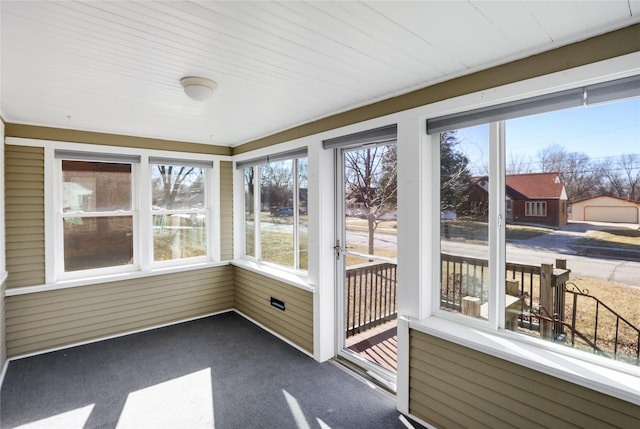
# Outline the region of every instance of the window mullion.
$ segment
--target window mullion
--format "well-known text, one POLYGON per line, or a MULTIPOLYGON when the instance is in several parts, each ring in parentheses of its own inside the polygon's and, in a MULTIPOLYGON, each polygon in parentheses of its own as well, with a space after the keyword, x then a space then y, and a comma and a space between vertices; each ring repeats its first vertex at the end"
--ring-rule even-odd
POLYGON ((489 124, 489 173, 490 177, 489 184, 490 188, 489 197, 490 212, 489 223, 489 275, 490 279, 489 300, 490 305, 489 318, 489 324, 495 329, 503 329, 505 325, 505 317, 504 313, 505 305, 505 225, 506 221, 505 216, 505 126, 504 121, 489 124))
POLYGON ((256 260, 261 260, 261 220, 260 216, 261 212, 261 206, 260 208, 261 201, 260 197, 261 191, 261 171, 260 173, 261 166, 254 166, 254 189, 254 256, 256 260))
POLYGON ((135 259, 137 256, 137 263, 143 269, 153 262, 153 237, 152 218, 153 214, 151 210, 152 204, 152 190, 151 169, 147 157, 143 157, 138 168, 138 176, 134 181, 134 190, 135 194, 134 203, 137 207, 138 213, 138 229, 136 234, 134 227, 134 236, 138 243, 138 252, 133 254, 135 259))
POLYGON ((293 248, 294 261, 293 265, 294 269, 300 269, 299 246, 299 236, 298 232, 299 218, 299 204, 298 197, 299 199, 298 163, 298 159, 293 159, 292 180, 293 178, 293 199, 292 203, 293 215, 293 242, 294 250, 293 248))

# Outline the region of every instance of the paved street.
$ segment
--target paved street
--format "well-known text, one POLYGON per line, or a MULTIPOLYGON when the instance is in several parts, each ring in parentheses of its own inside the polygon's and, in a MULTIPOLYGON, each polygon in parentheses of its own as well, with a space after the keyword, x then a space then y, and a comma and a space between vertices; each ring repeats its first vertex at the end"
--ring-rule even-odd
MULTIPOLYGON (((572 270, 571 277, 588 277, 613 281, 633 286, 640 287, 640 262, 602 257, 579 256, 570 244, 583 237, 585 230, 578 225, 570 225, 568 230, 542 235, 529 240, 512 241, 507 244, 506 253, 508 262, 536 265, 544 263, 554 264, 556 259, 566 259, 568 268, 572 270)), ((487 247, 483 245, 468 243, 461 241, 449 241, 442 244, 442 252, 482 259, 487 259, 487 247)), ((397 239, 396 235, 386 234, 376 234, 375 243, 376 248, 392 248, 396 246, 397 239)), ((367 245, 367 232, 348 231, 348 242, 355 244, 367 245)), ((611 227, 611 225, 596 225, 595 228, 602 227, 611 227)))

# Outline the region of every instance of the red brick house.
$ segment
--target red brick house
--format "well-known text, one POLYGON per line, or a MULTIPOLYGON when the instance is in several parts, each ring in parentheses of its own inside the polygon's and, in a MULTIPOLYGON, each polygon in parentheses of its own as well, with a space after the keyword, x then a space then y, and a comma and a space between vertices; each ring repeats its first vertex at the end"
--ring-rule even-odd
MULTIPOLYGON (((567 196, 565 188, 561 181, 558 173, 531 173, 531 174, 506 175, 506 217, 508 222, 519 223, 532 223, 556 226, 563 226, 567 224, 567 196)), ((474 178, 468 192, 468 199, 462 206, 458 216, 487 221, 488 205, 488 176, 474 178)))

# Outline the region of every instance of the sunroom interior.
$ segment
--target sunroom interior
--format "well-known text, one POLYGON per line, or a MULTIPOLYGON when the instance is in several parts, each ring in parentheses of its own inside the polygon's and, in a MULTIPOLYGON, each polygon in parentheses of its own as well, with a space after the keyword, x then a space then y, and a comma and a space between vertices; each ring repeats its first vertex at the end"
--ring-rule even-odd
MULTIPOLYGON (((507 311, 509 291, 505 299, 503 229, 504 197, 489 200, 487 260, 488 302, 474 317, 455 311, 442 308, 441 283, 441 132, 486 123, 491 142, 486 158, 490 178, 490 195, 504 195, 504 120, 529 114, 590 105, 589 96, 607 102, 640 98, 640 1, 605 2, 337 2, 321 3, 233 2, 173 3, 103 2, 0 2, 2 137, 0 191, 0 347, 1 383, 13 362, 50 352, 233 311, 318 362, 340 358, 395 394, 396 410, 427 427, 637 427, 640 423, 640 334, 634 365, 512 331, 507 311), (390 369, 345 351, 344 255, 352 251, 344 240, 344 154, 353 149, 395 144, 396 192, 393 217, 397 253, 381 262, 394 265, 393 364, 390 369), (263 170, 284 165, 293 187, 283 203, 273 204, 260 184, 268 180, 263 170), (218 81, 210 100, 189 99, 179 82, 184 76, 201 76, 218 81), (276 231, 291 238, 286 252, 273 239, 276 231)), ((634 135, 629 151, 640 154, 640 135, 634 135)), ((362 251, 361 260, 372 262, 373 254, 362 251)), ((631 113, 639 130, 640 109, 631 113)))

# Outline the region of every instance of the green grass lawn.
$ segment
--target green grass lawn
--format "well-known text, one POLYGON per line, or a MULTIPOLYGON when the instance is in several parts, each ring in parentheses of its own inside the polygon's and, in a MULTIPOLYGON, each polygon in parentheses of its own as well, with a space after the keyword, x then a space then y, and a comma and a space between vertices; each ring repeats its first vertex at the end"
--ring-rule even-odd
MULTIPOLYGON (((292 234, 269 231, 262 231, 261 244, 261 252, 262 260, 278 264, 287 267, 293 268, 294 256, 294 243, 292 234)), ((299 238, 300 242, 300 269, 304 270, 308 270, 308 258, 307 235, 300 234, 299 238)))
MULTIPOLYGON (((445 221, 441 221, 441 236, 449 240, 455 240, 474 241, 483 243, 487 243, 488 223, 473 221, 445 221)), ((533 238, 540 235, 552 232, 553 230, 548 228, 524 225, 506 224, 506 238, 510 240, 521 240, 533 238)))

